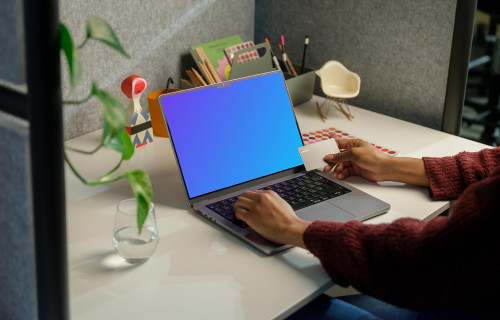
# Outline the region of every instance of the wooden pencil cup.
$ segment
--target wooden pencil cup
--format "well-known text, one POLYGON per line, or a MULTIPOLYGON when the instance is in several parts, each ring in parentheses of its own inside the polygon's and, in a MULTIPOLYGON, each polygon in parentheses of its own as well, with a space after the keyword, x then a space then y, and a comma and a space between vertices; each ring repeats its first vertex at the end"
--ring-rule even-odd
MULTIPOLYGON (((166 90, 158 90, 150 93, 147 97, 149 108, 152 123, 153 133, 156 136, 164 137, 168 137, 168 133, 163 117, 162 111, 158 100, 159 96, 166 93, 166 90)), ((172 88, 168 90, 169 93, 174 92, 182 90, 180 89, 172 88)))

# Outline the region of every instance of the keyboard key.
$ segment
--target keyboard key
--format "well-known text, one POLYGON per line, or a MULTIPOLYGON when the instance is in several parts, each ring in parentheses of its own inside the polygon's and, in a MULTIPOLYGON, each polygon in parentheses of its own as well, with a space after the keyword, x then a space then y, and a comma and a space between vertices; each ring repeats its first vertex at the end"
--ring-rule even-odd
MULTIPOLYGON (((337 197, 350 192, 350 190, 332 181, 317 174, 309 172, 305 175, 300 176, 292 179, 261 188, 260 190, 272 190, 277 193, 291 205, 294 210, 299 210, 314 204, 337 197)), ((239 196, 236 196, 207 205, 208 208, 243 228, 249 227, 246 223, 236 218, 234 214, 234 204, 238 199, 239 196)))

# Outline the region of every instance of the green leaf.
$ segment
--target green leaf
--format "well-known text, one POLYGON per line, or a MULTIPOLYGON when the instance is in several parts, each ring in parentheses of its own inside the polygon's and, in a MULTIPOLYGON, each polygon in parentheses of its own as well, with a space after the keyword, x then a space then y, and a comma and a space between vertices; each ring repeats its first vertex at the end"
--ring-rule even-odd
POLYGON ((121 103, 114 95, 107 91, 101 90, 96 86, 95 81, 92 84, 92 94, 94 95, 99 99, 103 106, 103 112, 104 118, 108 125, 108 130, 110 135, 114 136, 118 135, 124 127, 125 123, 125 112, 123 107, 121 103))
POLYGON ((70 75, 70 82, 72 88, 76 87, 81 77, 82 71, 82 67, 78 48, 74 46, 74 44, 68 29, 63 23, 60 23, 60 48, 64 53, 66 57, 68 63, 68 67, 70 75))
POLYGON ((124 160, 129 160, 132 156, 134 152, 134 147, 129 136, 124 127, 125 123, 125 112, 120 101, 112 94, 104 90, 100 90, 93 81, 91 93, 99 99, 103 106, 103 128, 102 141, 103 145, 110 149, 114 150, 121 153, 124 160))
POLYGON ((110 135, 109 124, 104 117, 103 122, 103 130, 102 141, 104 146, 112 150, 114 150, 122 154, 122 158, 125 160, 129 160, 133 156, 135 149, 133 145, 129 135, 125 129, 115 135, 110 135))
POLYGON ((138 205, 137 212, 137 219, 139 232, 141 232, 144 223, 147 217, 149 209, 149 206, 152 200, 152 189, 151 182, 149 177, 146 173, 141 170, 133 170, 135 171, 126 170, 125 174, 130 184, 138 205))
POLYGON ((87 38, 100 41, 121 53, 123 55, 128 58, 130 57, 123 48, 119 40, 111 26, 105 21, 98 17, 94 16, 87 20, 87 38))

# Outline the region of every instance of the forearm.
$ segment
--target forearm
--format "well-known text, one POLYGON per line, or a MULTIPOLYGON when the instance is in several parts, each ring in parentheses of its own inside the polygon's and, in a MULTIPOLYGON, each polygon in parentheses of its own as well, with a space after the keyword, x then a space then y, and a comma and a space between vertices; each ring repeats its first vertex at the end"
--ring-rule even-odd
POLYGON ((423 159, 425 166, 426 174, 430 181, 430 190, 433 200, 456 199, 469 186, 489 176, 494 169, 500 166, 500 147, 492 149, 485 149, 478 152, 462 152, 454 156, 436 158, 430 157, 424 157, 423 159))
MULTIPOLYGON (((409 307, 408 302, 414 302, 421 305, 425 300, 437 301, 439 293, 433 293, 428 289, 437 285, 446 289, 443 276, 434 269, 447 270, 458 261, 448 261, 440 250, 435 250, 432 241, 425 230, 425 223, 409 218, 398 220, 392 224, 364 225, 356 220, 344 224, 315 221, 306 231, 304 238, 308 250, 318 257, 323 267, 335 283, 344 286, 352 285, 356 289, 379 299, 409 307)), ((440 229, 435 227, 429 232, 442 238, 445 234, 436 231, 440 229)))
POLYGON ((384 174, 384 181, 390 181, 401 182, 416 185, 428 187, 429 185, 429 180, 426 174, 424 163, 422 159, 413 158, 407 157, 392 157, 386 159, 388 160, 384 163, 384 167, 383 171, 387 174, 384 174))

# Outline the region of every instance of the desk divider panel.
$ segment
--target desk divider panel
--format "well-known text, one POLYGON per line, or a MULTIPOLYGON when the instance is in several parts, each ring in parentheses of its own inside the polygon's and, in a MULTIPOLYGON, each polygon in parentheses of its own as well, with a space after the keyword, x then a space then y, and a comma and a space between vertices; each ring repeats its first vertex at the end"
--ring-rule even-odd
POLYGON ((33 223, 30 194, 29 133, 27 122, 10 117, 0 112, 0 217, 0 319, 35 319, 36 310, 35 305, 36 299, 34 265, 34 237, 32 227, 33 223))
MULTIPOLYGON (((441 129, 447 86, 451 51, 457 4, 474 1, 451 0, 441 1, 426 0, 418 1, 406 0, 396 1, 374 0, 342 1, 288 1, 280 0, 274 1, 256 0, 255 21, 255 38, 256 44, 268 37, 275 47, 281 34, 285 36, 287 53, 294 63, 301 62, 305 35, 309 36, 310 40, 306 58, 306 66, 317 69, 330 60, 340 61, 350 70, 359 74, 361 78, 361 88, 359 96, 347 102, 360 107, 436 129, 441 129)), ((315 94, 322 95, 318 80, 316 82, 315 94)), ((461 67, 466 68, 467 61, 460 61, 461 67)), ((468 57, 467 46, 461 48, 468 57)), ((465 89, 465 77, 460 79, 465 89)), ((460 19, 459 23, 469 23, 460 19)), ((458 99, 456 105, 460 108, 458 99)))
MULTIPOLYGON (((146 96, 153 91, 165 89, 168 77, 172 77, 175 82, 170 88, 180 88, 180 77, 188 79, 185 70, 196 65, 190 54, 191 46, 238 34, 246 41, 253 40, 255 0, 245 1, 215 0, 157 0, 133 2, 126 2, 129 6, 118 0, 103 1, 95 0, 59 0, 60 20, 67 25, 76 43, 80 44, 85 36, 85 24, 88 17, 93 15, 101 17, 111 25, 131 59, 127 59, 114 51, 94 41, 87 43, 81 52, 83 72, 81 83, 73 92, 68 85, 66 66, 63 65, 63 100, 82 100, 89 94, 91 81, 95 79, 100 88, 109 91, 122 101, 125 108, 128 103, 127 99, 120 90, 121 81, 134 73, 142 77, 149 83, 140 103, 148 110, 146 96)), ((64 138, 69 139, 102 128, 102 107, 95 98, 81 105, 64 105, 64 138)))

